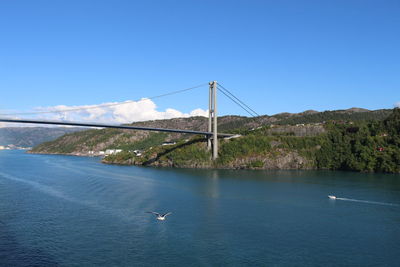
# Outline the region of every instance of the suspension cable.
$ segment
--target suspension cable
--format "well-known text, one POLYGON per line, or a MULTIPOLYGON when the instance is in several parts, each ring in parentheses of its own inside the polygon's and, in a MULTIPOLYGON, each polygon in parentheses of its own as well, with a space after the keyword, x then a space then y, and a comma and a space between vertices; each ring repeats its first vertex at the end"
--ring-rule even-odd
POLYGON ((254 117, 254 114, 252 113, 238 102, 233 98, 225 92, 219 88, 217 89, 221 92, 232 101, 242 108, 245 111, 251 116, 254 117))
POLYGON ((121 103, 121 102, 109 104, 106 104, 92 105, 88 107, 73 108, 69 109, 61 110, 46 111, 30 112, 10 113, 4 114, 0 114, 0 116, 24 115, 46 114, 55 113, 60 113, 76 111, 92 109, 122 105, 130 103, 137 102, 143 99, 150 99, 150 100, 176 94, 191 90, 208 85, 208 83, 205 83, 192 87, 179 90, 173 91, 163 94, 150 97, 143 98, 138 100, 129 100, 121 103))
POLYGON ((234 102, 238 105, 253 117, 257 116, 261 116, 259 114, 242 101, 234 95, 227 89, 219 83, 218 84, 218 89, 234 102), (229 97, 228 95, 229 93, 229 97))

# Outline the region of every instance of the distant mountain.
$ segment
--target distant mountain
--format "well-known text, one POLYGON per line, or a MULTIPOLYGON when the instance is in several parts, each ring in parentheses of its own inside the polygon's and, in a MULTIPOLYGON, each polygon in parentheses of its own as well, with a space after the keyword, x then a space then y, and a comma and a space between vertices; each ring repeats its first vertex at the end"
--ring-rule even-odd
POLYGON ((67 133, 85 130, 84 128, 71 128, 59 127, 55 128, 37 127, 5 127, 0 129, 0 145, 6 146, 7 145, 13 145, 23 147, 32 147, 40 144, 44 142, 51 141, 67 133))

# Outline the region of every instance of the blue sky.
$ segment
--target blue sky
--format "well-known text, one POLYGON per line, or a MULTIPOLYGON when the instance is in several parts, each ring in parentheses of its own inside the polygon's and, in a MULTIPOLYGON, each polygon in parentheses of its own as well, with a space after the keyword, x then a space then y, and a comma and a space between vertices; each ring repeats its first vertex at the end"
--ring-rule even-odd
MULTIPOLYGON (((266 1, 124 1, 114 0, 20 1, 0 0, 0 113, 31 110, 36 108, 60 105, 72 106, 87 105, 138 99, 185 88, 213 80, 219 81, 259 113, 269 115, 281 112, 300 112, 308 109, 327 110, 360 107, 371 109, 392 108, 400 99, 400 1, 366 0, 303 1, 299 0, 266 1)), ((197 108, 207 109, 207 87, 154 101, 160 111, 171 108, 187 113, 197 108)), ((247 114, 220 95, 220 114, 247 114)))

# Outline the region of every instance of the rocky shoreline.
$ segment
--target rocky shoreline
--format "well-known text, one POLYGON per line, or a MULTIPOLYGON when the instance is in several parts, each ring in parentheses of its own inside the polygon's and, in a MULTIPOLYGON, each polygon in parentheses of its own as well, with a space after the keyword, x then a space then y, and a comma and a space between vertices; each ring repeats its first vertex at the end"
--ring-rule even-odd
POLYGON ((156 167, 179 168, 217 169, 248 169, 271 170, 307 170, 316 169, 313 165, 313 161, 301 156, 296 152, 288 152, 284 153, 282 152, 280 156, 268 157, 262 157, 258 155, 238 158, 235 161, 228 164, 223 164, 211 161, 203 162, 199 162, 191 160, 185 161, 187 162, 177 164, 172 160, 158 160, 154 157, 144 162, 135 158, 131 158, 124 160, 107 160, 107 157, 95 155, 95 156, 84 153, 61 153, 39 152, 35 152, 27 151, 26 153, 32 154, 55 155, 73 156, 82 157, 97 157, 102 158, 101 163, 105 164, 127 166, 143 166, 156 167))
POLYGON ((256 155, 238 158, 232 162, 225 164, 217 161, 213 162, 212 160, 206 161, 187 160, 183 162, 177 163, 172 159, 159 159, 155 156, 147 161, 143 162, 143 160, 131 158, 124 160, 119 160, 103 158, 101 162, 105 164, 120 165, 124 165, 149 166, 153 167, 186 168, 211 169, 248 169, 271 170, 307 170, 316 169, 315 165, 313 161, 303 156, 301 156, 296 152, 281 151, 279 155, 264 156, 256 155))

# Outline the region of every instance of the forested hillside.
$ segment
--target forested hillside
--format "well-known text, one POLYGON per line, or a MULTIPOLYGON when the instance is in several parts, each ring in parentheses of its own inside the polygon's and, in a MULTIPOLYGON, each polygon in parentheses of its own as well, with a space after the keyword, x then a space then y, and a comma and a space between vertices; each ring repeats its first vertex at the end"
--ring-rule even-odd
MULTIPOLYGON (((102 161, 106 163, 180 167, 278 169, 321 169, 388 172, 400 172, 399 109, 370 111, 361 109, 319 112, 309 111, 297 114, 284 113, 271 116, 264 116, 253 118, 234 116, 219 117, 219 129, 224 132, 241 133, 241 137, 227 140, 221 138, 218 161, 211 161, 211 153, 207 150, 205 137, 177 134, 109 129, 91 130, 65 135, 52 142, 43 143, 31 152, 82 155, 91 155, 107 149, 122 149, 120 153, 106 156, 102 161), (162 142, 173 141, 177 144, 164 146, 162 142), (141 150, 140 156, 137 156, 134 150, 141 150)), ((142 126, 199 130, 206 130, 208 119, 201 117, 144 122, 133 124, 142 126)))

